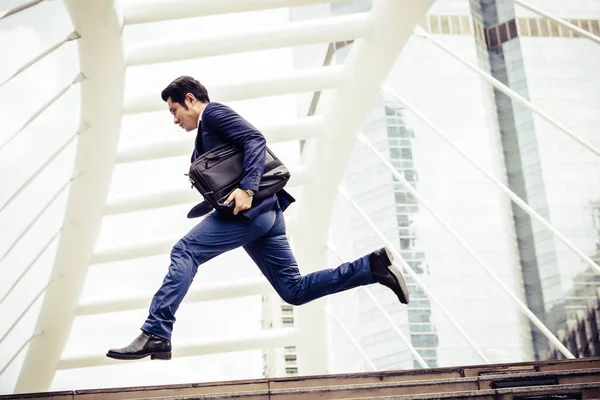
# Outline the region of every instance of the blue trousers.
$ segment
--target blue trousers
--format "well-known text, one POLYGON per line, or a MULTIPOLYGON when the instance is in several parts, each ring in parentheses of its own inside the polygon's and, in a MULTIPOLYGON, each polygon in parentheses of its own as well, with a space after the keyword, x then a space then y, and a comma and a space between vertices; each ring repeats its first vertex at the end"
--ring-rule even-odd
POLYGON ((161 286, 152 299, 148 317, 141 330, 170 340, 177 309, 184 298, 197 272, 199 265, 225 252, 242 246, 284 301, 292 305, 300 305, 324 296, 375 282, 371 273, 367 255, 351 263, 345 263, 334 269, 327 269, 301 276, 297 264, 286 237, 285 223, 282 211, 272 210, 263 213, 252 219, 226 219, 218 216, 216 212, 211 213, 178 242, 174 246, 171 253, 171 265, 161 286))

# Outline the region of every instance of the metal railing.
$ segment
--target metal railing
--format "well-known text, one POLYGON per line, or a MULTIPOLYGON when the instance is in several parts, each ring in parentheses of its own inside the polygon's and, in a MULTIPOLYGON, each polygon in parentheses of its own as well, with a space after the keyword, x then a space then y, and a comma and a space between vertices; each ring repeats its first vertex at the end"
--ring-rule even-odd
POLYGON ((348 194, 341 190, 337 191, 361 216, 368 224, 382 241, 391 251, 394 256, 400 263, 407 274, 411 276, 414 280, 422 289, 430 300, 437 305, 441 312, 447 317, 450 322, 480 358, 480 359, 486 363, 490 363, 489 359, 484 354, 459 324, 450 314, 439 299, 433 293, 425 283, 420 279, 416 273, 407 263, 400 254, 367 214, 362 210, 360 206, 353 201, 348 194))
POLYGON ((445 134, 419 111, 412 106, 406 99, 400 96, 388 88, 383 88, 384 91, 395 98, 402 103, 405 107, 411 111, 431 129, 435 133, 453 148, 468 162, 489 179, 496 186, 529 215, 539 222, 550 231, 594 270, 600 274, 600 267, 589 257, 582 252, 574 245, 561 233, 545 219, 510 189, 487 171, 478 163, 469 156, 459 147, 445 134))
POLYGON ((25 228, 10 245, 3 255, 0 258, 0 264, 5 259, 21 240, 30 230, 33 226, 42 216, 54 203, 58 198, 68 187, 74 178, 72 178, 62 185, 59 189, 39 212, 25 228))
POLYGON ((3 149, 11 142, 40 115, 53 104, 59 99, 72 87, 77 84, 81 82, 85 79, 84 75, 82 73, 78 73, 78 74, 69 84, 64 87, 55 95, 49 100, 39 109, 27 120, 23 123, 19 129, 0 145, 0 151, 3 149))
POLYGON ((62 226, 47 242, 28 265, 21 273, 8 290, 4 294, 0 300, 0 306, 13 291, 19 283, 31 269, 44 253, 50 246, 59 236, 62 230, 62 226))
POLYGON ((0 83, 0 88, 4 85, 9 82, 20 74, 39 61, 61 47, 68 42, 82 38, 77 32, 73 32, 66 37, 66 38, 59 42, 51 46, 47 49, 23 65, 19 68, 10 76, 0 83))
MULTIPOLYGON (((407 346, 415 361, 417 361, 422 368, 427 368, 429 367, 418 352, 410 340, 406 336, 398 327, 389 314, 384 308, 377 298, 373 294, 369 288, 365 286, 361 286, 359 289, 365 292, 374 304, 386 320, 391 326, 394 331, 407 346)), ((333 245, 329 242, 328 247, 337 257, 341 262, 348 262, 338 251, 333 245)))
POLYGON ((369 141, 363 134, 359 134, 359 141, 370 151, 379 158, 382 163, 403 186, 419 203, 425 207, 435 219, 461 246, 477 264, 480 267, 492 278, 528 318, 565 357, 570 358, 575 358, 569 351, 547 327, 542 322, 508 287, 478 255, 473 250, 444 220, 431 206, 427 200, 423 198, 405 178, 394 167, 369 141))

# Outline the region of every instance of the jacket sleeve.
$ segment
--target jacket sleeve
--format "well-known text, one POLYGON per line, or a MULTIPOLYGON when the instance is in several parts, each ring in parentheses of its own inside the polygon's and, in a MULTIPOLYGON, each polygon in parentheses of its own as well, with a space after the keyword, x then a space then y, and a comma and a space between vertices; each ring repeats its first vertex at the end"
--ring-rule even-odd
POLYGON ((244 169, 240 184, 240 189, 250 189, 257 193, 264 169, 266 146, 266 140, 262 134, 246 120, 230 108, 222 104, 216 103, 209 103, 204 111, 202 118, 202 123, 208 131, 214 132, 226 141, 230 142, 242 149, 244 156, 244 169))

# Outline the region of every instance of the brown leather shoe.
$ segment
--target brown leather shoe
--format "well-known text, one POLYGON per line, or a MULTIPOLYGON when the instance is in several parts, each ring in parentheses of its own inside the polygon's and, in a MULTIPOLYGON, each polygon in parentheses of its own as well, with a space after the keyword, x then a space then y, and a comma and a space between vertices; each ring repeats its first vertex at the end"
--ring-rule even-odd
POLYGON ((154 335, 143 332, 129 345, 120 349, 111 349, 107 352, 106 356, 110 358, 122 360, 128 360, 141 359, 150 355, 152 359, 170 360, 172 355, 171 341, 167 339, 154 335))
POLYGON ((407 286, 402 274, 399 269, 392 264, 394 258, 390 250, 386 246, 370 254, 369 259, 371 271, 375 281, 391 289, 398 297, 401 303, 408 304, 410 300, 407 286))

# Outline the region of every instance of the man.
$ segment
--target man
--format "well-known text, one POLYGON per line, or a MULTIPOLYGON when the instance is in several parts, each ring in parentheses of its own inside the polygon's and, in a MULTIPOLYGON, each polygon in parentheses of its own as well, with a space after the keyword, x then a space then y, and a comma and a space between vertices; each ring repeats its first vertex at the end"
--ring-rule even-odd
POLYGON ((253 199, 259 187, 265 160, 266 141, 262 134, 241 116, 225 105, 210 101, 206 88, 192 77, 183 76, 176 79, 163 90, 161 96, 166 103, 175 123, 188 132, 197 130, 192 162, 200 155, 229 141, 243 149, 244 159, 243 173, 239 186, 227 199, 227 203, 234 201, 234 217, 220 215, 205 201, 192 208, 187 217, 192 218, 209 214, 174 246, 171 253, 171 264, 162 285, 153 297, 147 319, 141 328, 142 332, 131 344, 123 348, 109 350, 106 356, 117 359, 139 359, 149 356, 153 359, 170 359, 172 349, 170 340, 176 313, 193 280, 199 265, 227 251, 243 247, 283 300, 292 305, 300 305, 324 296, 356 287, 377 282, 390 288, 404 305, 409 302, 408 290, 401 273, 391 262, 393 258, 389 250, 384 248, 349 263, 345 263, 334 269, 327 269, 301 276, 298 267, 287 240, 283 211, 295 200, 284 189, 270 197, 255 201, 253 199))

